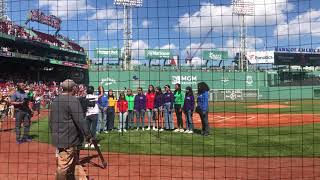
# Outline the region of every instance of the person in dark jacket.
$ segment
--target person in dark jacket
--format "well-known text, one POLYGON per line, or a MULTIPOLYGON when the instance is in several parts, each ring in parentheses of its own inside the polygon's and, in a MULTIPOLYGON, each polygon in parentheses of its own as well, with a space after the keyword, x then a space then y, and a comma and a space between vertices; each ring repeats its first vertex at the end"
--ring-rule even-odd
POLYGON ((200 110, 198 111, 201 119, 202 125, 202 135, 207 136, 209 135, 209 127, 208 120, 209 102, 208 104, 209 98, 209 89, 208 85, 204 82, 200 82, 199 84, 198 82, 198 93, 197 104, 197 108, 200 110))
POLYGON ((137 124, 137 132, 141 127, 144 132, 144 119, 146 108, 146 96, 144 95, 141 87, 139 87, 138 89, 137 87, 138 94, 135 96, 134 101, 134 110, 136 114, 137 124))
POLYGON ((195 104, 195 100, 192 89, 189 85, 187 88, 186 86, 186 92, 184 100, 183 110, 185 115, 186 123, 186 129, 185 133, 187 133, 192 134, 194 126, 193 125, 193 121, 192 117, 194 109, 195 104))
POLYGON ((170 87, 169 85, 165 85, 164 88, 165 88, 165 92, 163 96, 164 102, 164 111, 165 129, 168 130, 174 130, 173 115, 171 114, 173 114, 174 96, 170 89, 170 87))
POLYGON ((61 84, 63 91, 59 96, 55 98, 51 105, 49 115, 49 124, 52 141, 52 144, 56 147, 57 151, 57 163, 58 165, 56 175, 56 179, 60 180, 65 179, 75 179, 75 169, 79 169, 79 174, 83 174, 83 177, 76 177, 79 178, 86 178, 85 172, 79 162, 80 147, 85 139, 91 142, 92 138, 90 130, 88 124, 84 118, 84 114, 79 100, 75 96, 75 87, 76 85, 73 80, 66 80, 61 84))
POLYGON ((156 126, 158 127, 152 129, 156 131, 161 127, 160 131, 163 131, 163 119, 162 121, 163 113, 163 96, 162 92, 161 87, 156 87, 155 90, 154 106, 154 110, 153 110, 155 114, 154 118, 158 119, 158 121, 156 126))

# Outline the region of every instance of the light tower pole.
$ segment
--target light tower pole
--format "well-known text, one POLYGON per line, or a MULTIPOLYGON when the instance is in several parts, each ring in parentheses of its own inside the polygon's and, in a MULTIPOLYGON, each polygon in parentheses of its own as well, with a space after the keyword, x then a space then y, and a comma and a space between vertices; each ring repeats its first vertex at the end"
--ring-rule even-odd
POLYGON ((143 2, 141 1, 143 0, 114 0, 114 4, 119 6, 123 6, 124 10, 123 16, 124 14, 123 21, 123 47, 124 49, 122 54, 123 60, 122 68, 125 70, 130 69, 131 67, 132 47, 132 9, 135 7, 141 7, 143 2))
POLYGON ((6 0, 0 0, 0 20, 6 20, 8 16, 7 15, 7 7, 6 0))
MULTIPOLYGON (((240 29, 240 44, 239 63, 238 65, 241 71, 243 71, 244 67, 244 63, 245 59, 247 42, 246 40, 247 36, 247 30, 246 25, 245 16, 250 16, 254 15, 254 5, 252 0, 233 0, 232 5, 233 10, 233 14, 237 15, 239 17, 240 29)), ((246 70, 248 70, 248 61, 246 61, 246 70)))

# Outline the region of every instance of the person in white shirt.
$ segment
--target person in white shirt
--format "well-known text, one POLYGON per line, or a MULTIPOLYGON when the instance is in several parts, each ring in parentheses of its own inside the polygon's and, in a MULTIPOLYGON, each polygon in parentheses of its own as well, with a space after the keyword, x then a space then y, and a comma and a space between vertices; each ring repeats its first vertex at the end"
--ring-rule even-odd
MULTIPOLYGON (((88 123, 92 136, 95 137, 96 135, 96 131, 99 115, 99 108, 97 103, 98 101, 98 95, 95 95, 94 92, 94 88, 93 86, 89 86, 87 90, 86 101, 91 105, 88 105, 88 108, 86 114, 86 119, 88 123), (92 105, 93 104, 95 105, 92 105)), ((89 144, 85 144, 85 148, 88 148, 89 146, 89 144)), ((92 146, 91 144, 91 148, 94 148, 93 144, 92 146)))

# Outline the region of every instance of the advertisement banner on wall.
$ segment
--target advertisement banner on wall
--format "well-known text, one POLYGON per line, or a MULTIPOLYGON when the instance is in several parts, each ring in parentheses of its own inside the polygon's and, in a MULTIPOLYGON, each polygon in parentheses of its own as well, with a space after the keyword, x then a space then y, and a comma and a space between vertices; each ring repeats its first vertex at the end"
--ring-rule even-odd
POLYGON ((172 54, 170 50, 168 49, 145 49, 145 58, 148 59, 170 59, 172 58, 172 54))
POLYGON ((250 52, 247 52, 246 57, 252 65, 253 64, 273 64, 274 62, 274 51, 254 51, 250 52))
POLYGON ((204 51, 202 52, 202 56, 204 60, 220 60, 227 59, 228 57, 228 52, 226 51, 213 50, 209 51, 204 51))
POLYGON ((96 48, 94 52, 94 57, 97 58, 119 58, 120 56, 120 49, 116 49, 102 48, 96 48))

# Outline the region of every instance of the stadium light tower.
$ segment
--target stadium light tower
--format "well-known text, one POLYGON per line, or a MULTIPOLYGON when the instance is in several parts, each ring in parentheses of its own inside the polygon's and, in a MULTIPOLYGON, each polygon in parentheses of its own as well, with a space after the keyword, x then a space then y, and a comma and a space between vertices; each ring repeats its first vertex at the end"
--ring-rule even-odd
POLYGON ((132 8, 139 7, 141 7, 143 2, 143 0, 114 0, 114 4, 119 6, 123 6, 124 7, 123 28, 123 36, 124 42, 123 46, 124 50, 122 55, 123 59, 123 69, 126 70, 131 68, 132 45, 132 8))
MULTIPOLYGON (((254 5, 252 0, 233 0, 232 4, 233 14, 237 15, 239 17, 240 27, 240 52, 239 56, 240 56, 238 67, 239 66, 241 71, 243 71, 244 67, 244 63, 246 52, 246 48, 247 42, 246 44, 247 31, 245 19, 245 16, 250 16, 254 15, 254 5)), ((246 61, 246 70, 248 70, 248 61, 246 61)))
POLYGON ((0 20, 7 20, 8 16, 7 15, 7 7, 6 0, 0 0, 0 20))

